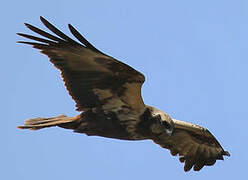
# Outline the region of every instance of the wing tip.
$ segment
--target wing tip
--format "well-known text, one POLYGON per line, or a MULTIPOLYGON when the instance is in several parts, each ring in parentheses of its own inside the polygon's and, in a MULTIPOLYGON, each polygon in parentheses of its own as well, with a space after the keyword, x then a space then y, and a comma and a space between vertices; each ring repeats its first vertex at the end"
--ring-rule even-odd
POLYGON ((34 27, 32 25, 28 23, 24 23, 25 26, 30 29, 30 27, 34 27))
POLYGON ((41 22, 45 25, 46 24, 51 24, 42 16, 40 16, 40 18, 41 22))
POLYGON ((19 43, 32 45, 33 44, 29 44, 32 42, 22 41, 16 41, 16 43, 19 43))
POLYGON ((227 151, 223 151, 222 155, 224 155, 230 157, 231 156, 229 152, 227 151))

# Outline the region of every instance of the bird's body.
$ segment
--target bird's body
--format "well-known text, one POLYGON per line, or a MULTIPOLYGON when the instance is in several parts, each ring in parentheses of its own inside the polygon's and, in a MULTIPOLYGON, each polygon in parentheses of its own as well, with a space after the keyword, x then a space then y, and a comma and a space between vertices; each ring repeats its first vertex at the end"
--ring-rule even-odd
POLYGON ((119 111, 116 113, 112 111, 106 112, 100 112, 102 111, 95 112, 88 110, 75 117, 69 117, 62 115, 56 117, 46 118, 39 118, 31 119, 26 121, 26 125, 20 127, 25 128, 30 128, 34 130, 46 127, 57 125, 64 128, 69 129, 73 129, 75 132, 88 134, 86 135, 91 136, 99 136, 123 140, 140 140, 151 139, 161 133, 161 131, 155 129, 152 131, 150 131, 150 127, 155 126, 158 120, 159 121, 158 117, 154 117, 152 114, 153 107, 147 106, 144 111, 139 114, 131 114, 128 110, 121 112, 119 111))
POLYGON ((72 97, 76 101, 77 110, 83 112, 79 115, 74 117, 68 117, 64 115, 50 118, 36 118, 27 120, 23 126, 19 126, 19 128, 36 130, 47 127, 56 126, 68 129, 72 129, 76 132, 84 134, 124 140, 141 140, 150 139, 161 146, 170 150, 172 155, 179 154, 181 162, 185 162, 184 170, 187 171, 194 167, 194 170, 199 170, 205 165, 213 165, 219 159, 223 160, 223 156, 229 156, 228 152, 224 150, 212 134, 206 129, 196 125, 173 119, 166 113, 153 107, 144 104, 141 94, 141 87, 145 80, 144 75, 127 65, 101 52, 88 42, 73 26, 69 25, 70 32, 83 44, 78 43, 67 36, 56 28, 41 16, 42 23, 57 36, 52 35, 29 24, 25 24, 28 28, 46 38, 46 39, 20 33, 18 35, 34 40, 39 42, 28 42, 20 41, 20 43, 29 44, 38 49, 49 57, 51 62, 60 70, 67 89, 72 97))

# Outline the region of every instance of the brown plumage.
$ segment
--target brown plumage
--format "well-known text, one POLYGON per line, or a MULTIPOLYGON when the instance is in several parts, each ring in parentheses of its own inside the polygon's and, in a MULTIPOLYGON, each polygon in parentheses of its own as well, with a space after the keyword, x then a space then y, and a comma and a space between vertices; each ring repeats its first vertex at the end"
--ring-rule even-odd
POLYGON ((173 119, 167 114, 162 111, 150 106, 144 104, 141 94, 141 87, 145 80, 144 75, 127 65, 103 53, 97 49, 84 38, 73 26, 69 24, 69 28, 71 32, 81 43, 76 42, 60 31, 41 16, 41 21, 48 29, 52 31, 55 35, 50 34, 29 24, 24 24, 32 31, 42 36, 42 38, 20 33, 17 34, 37 42, 33 42, 19 41, 19 43, 29 44, 49 57, 51 62, 60 70, 62 78, 69 93, 76 102, 77 111, 83 111, 80 115, 73 117, 68 117, 64 115, 48 118, 36 118, 27 120, 23 126, 19 126, 19 128, 36 130, 53 126, 57 126, 68 129, 72 129, 76 132, 85 134, 125 140, 140 140, 151 139, 162 147, 170 150, 173 156, 179 155, 179 161, 185 163, 184 170, 188 171, 193 167, 194 171, 199 171, 204 166, 211 166, 218 160, 223 160, 223 156, 229 156, 228 152, 224 150, 212 134, 206 129, 196 125, 173 119))

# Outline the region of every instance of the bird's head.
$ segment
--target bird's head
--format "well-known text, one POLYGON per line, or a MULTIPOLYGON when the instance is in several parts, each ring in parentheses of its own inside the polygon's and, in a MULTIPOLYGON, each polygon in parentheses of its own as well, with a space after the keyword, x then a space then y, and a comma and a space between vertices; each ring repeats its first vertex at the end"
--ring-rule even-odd
POLYGON ((149 108, 151 112, 152 120, 153 118, 154 122, 151 127, 151 130, 153 134, 160 134, 165 133, 169 136, 171 136, 173 132, 174 128, 174 123, 172 119, 169 115, 162 111, 153 107, 149 107, 149 108))

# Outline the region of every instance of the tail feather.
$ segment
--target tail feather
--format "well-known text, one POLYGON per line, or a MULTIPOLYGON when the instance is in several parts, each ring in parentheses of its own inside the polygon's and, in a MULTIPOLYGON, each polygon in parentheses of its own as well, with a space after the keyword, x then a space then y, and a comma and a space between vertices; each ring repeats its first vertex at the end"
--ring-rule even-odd
POLYGON ((59 116, 47 118, 39 118, 29 119, 25 121, 24 125, 20 126, 18 126, 18 128, 23 129, 37 130, 40 129, 53 126, 60 126, 64 124, 73 122, 78 120, 78 116, 72 117, 68 117, 65 115, 61 115, 59 116))

